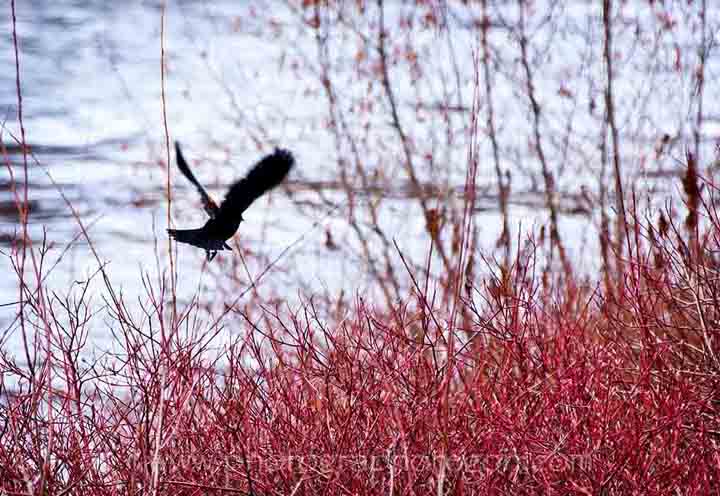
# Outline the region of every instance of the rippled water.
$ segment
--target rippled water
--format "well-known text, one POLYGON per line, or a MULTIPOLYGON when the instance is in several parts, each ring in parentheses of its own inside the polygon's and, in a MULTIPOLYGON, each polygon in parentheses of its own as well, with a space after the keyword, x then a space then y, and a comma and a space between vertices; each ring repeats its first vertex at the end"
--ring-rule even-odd
MULTIPOLYGON (((161 90, 161 3, 156 1, 107 2, 103 1, 17 1, 17 11, 24 124, 31 151, 28 181, 31 212, 30 235, 37 248, 45 231, 51 244, 47 266, 62 258, 47 280, 51 287, 63 288, 88 277, 98 268, 60 191, 78 212, 114 282, 129 294, 141 293, 141 272, 155 273, 157 264, 166 269, 165 123, 161 90)), ((327 107, 313 58, 316 54, 314 35, 285 2, 239 2, 229 1, 171 1, 166 11, 164 41, 166 68, 165 95, 169 140, 182 140, 201 180, 220 198, 226 184, 241 174, 264 153, 279 145, 292 149, 298 157, 298 167, 289 180, 292 202, 280 191, 248 210, 239 238, 244 248, 262 256, 248 268, 255 275, 293 243, 300 240, 278 265, 273 281, 291 296, 303 289, 344 288, 351 292, 361 290, 366 276, 347 252, 328 250, 324 225, 331 225, 336 240, 344 242, 349 229, 343 222, 343 205, 326 217, 322 210, 302 213, 296 207, 306 199, 317 200, 309 184, 337 181, 335 146, 326 125, 327 107)), ((620 105, 621 132, 635 132, 639 148, 650 148, 663 133, 683 128, 690 110, 682 106, 685 79, 653 80, 657 88, 644 88, 630 75, 619 83, 619 102, 636 101, 638 110, 620 105), (661 104, 677 96, 678 106, 661 104)), ((573 87, 573 77, 591 82, 599 61, 583 59, 584 54, 565 51, 538 71, 538 91, 559 102, 548 118, 548 128, 559 133, 570 125, 588 131, 588 143, 578 141, 575 160, 595 153, 592 120, 566 103, 557 84, 566 70, 573 91, 601 94, 601 88, 573 87)), ((528 150, 527 105, 507 85, 496 84, 500 132, 514 178, 537 173, 537 163, 523 154, 528 150)), ((3 136, 16 179, 23 180, 22 157, 9 133, 19 134, 10 11, 7 5, 0 8, 0 65, 0 111, 7 124, 3 136)), ((412 234, 423 229, 415 210, 400 199, 385 201, 383 224, 405 248, 423 251, 427 246, 413 246, 412 234)), ((200 224, 204 219, 193 191, 173 169, 173 220, 179 226, 200 224)), ((182 294, 190 295, 212 278, 203 275, 202 254, 182 245, 178 250, 182 294)), ((7 172, 0 174, 0 241, 6 253, 18 225, 7 172)), ((438 31, 418 34, 417 46, 438 70, 454 76, 446 41, 438 31)), ((368 88, 350 70, 358 60, 355 45, 338 42, 334 62, 349 68, 340 101, 351 101, 368 88)), ((460 63, 464 102, 472 102, 472 50, 477 47, 476 35, 471 31, 454 39, 460 63)), ((396 153, 383 142, 388 132, 387 114, 380 113, 349 124, 355 129, 372 128, 377 143, 368 161, 396 153)), ((541 24, 536 36, 557 36, 559 45, 573 46, 573 36, 584 35, 584 22, 597 12, 592 5, 577 2, 575 19, 563 33, 545 33, 541 24)), ((562 221, 573 251, 581 253, 594 236, 594 224, 570 216, 562 221)), ((440 81, 411 82, 406 74, 397 75, 400 99, 427 93, 430 102, 440 93, 440 81)), ((561 190, 593 172, 565 169, 562 143, 547 154, 561 166, 558 181, 561 190)), ((492 247, 499 230, 495 212, 477 213, 483 242, 492 247)), ((643 54, 637 46, 624 45, 620 35, 619 50, 639 51, 622 70, 642 75, 644 61, 658 62, 655 55, 643 54)), ((532 205, 513 208, 517 226, 533 227, 545 215, 532 205)), ((481 181, 493 192, 488 141, 481 141, 481 181)), ((17 282, 13 276, 0 281, 0 303, 16 300, 17 282)), ((708 77, 707 115, 717 117, 717 77, 708 77)), ((458 145, 445 156, 462 161, 467 152, 465 142, 458 137, 458 145)), ((14 306, 0 307, 0 321, 12 320, 14 306)), ((9 258, 0 256, 0 273, 13 273, 9 258)), ((708 62, 710 76, 719 68, 714 54, 708 62)), ((432 121, 411 123, 419 129, 432 129, 432 121)), ((498 33, 498 46, 509 41, 508 34, 498 33)), ((717 129, 704 129, 709 144, 717 129)), ((709 23, 717 23, 718 12, 712 10, 709 23)))
MULTIPOLYGON (((160 71, 161 10, 158 2, 61 1, 17 2, 17 30, 19 38, 23 122, 32 154, 29 158, 30 237, 38 248, 45 232, 50 246, 44 264, 46 268, 61 260, 45 279, 49 286, 63 291, 96 272, 98 267, 63 196, 77 211, 113 281, 132 300, 143 295, 141 273, 156 273, 156 256, 162 270, 167 269, 165 140, 160 71)), ((299 130, 285 121, 306 111, 304 99, 283 80, 288 70, 276 62, 285 48, 264 43, 249 11, 253 9, 234 2, 173 2, 167 11, 165 31, 167 126, 171 140, 180 139, 199 176, 220 199, 226 184, 246 171, 253 162, 279 144, 293 149, 303 167, 321 149, 301 143, 299 130)), ((311 220, 293 217, 283 194, 273 194, 271 209, 266 198, 247 213, 241 240, 245 249, 261 252, 266 264, 306 231, 312 233, 311 220)), ((14 70, 0 72, 0 102, 8 121, 2 140, 9 146, 9 161, 17 181, 23 182, 22 155, 9 133, 19 136, 14 70)), ((187 246, 178 249, 179 294, 190 295, 212 278, 202 276, 202 256, 187 246)), ((176 207, 174 217, 177 226, 191 226, 205 222, 194 192, 176 175, 172 189, 176 207)), ((9 173, 0 175, 0 232, 5 253, 18 229, 16 207, 9 186, 9 173)), ((9 6, 3 6, 1 62, 4 68, 14 67, 9 6)), ((17 278, 5 276, 0 283, 0 304, 17 300, 17 278)), ((0 308, 0 320, 8 325, 16 309, 11 305, 0 308)), ((1 257, 0 273, 14 273, 9 257, 1 257)), ((252 274, 260 273, 262 260, 248 267, 252 274)), ((306 257, 304 268, 313 271, 312 257, 306 257)))

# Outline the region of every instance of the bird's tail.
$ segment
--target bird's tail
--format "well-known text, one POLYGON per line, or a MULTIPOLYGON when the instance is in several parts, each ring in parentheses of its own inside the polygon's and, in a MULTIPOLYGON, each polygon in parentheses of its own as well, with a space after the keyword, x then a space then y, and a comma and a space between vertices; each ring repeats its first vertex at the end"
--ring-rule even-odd
POLYGON ((179 242, 188 244, 204 248, 205 242, 204 238, 201 233, 201 229, 175 230, 177 229, 167 229, 168 235, 172 238, 179 242))
POLYGON ((221 240, 213 239, 209 238, 201 227, 196 229, 179 230, 173 229, 167 229, 168 235, 178 242, 188 244, 207 250, 215 251, 224 249, 231 250, 229 246, 221 240))

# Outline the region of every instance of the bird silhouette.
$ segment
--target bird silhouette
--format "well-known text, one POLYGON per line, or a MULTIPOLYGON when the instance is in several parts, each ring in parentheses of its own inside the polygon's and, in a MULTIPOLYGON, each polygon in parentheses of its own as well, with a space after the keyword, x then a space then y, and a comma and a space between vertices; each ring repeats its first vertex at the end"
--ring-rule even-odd
POLYGON ((295 163, 292 153, 286 150, 276 148, 273 153, 262 158, 249 172, 244 178, 231 185, 222 203, 218 206, 195 177, 184 158, 179 144, 176 140, 175 147, 178 167, 183 174, 196 188, 201 196, 204 209, 210 218, 201 228, 180 230, 167 229, 169 236, 179 242, 189 244, 205 250, 208 262, 212 260, 219 250, 231 250, 226 241, 234 235, 243 219, 242 214, 254 201, 267 191, 281 183, 295 163))

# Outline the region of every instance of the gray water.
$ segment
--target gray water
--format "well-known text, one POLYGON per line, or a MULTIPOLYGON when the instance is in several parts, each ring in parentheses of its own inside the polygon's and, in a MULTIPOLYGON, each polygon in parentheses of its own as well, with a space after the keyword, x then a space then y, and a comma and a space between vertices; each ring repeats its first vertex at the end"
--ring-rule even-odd
MULTIPOLYGON (((61 191, 80 215, 103 261, 107 261, 114 282, 137 292, 142 271, 156 270, 155 255, 159 257, 161 269, 168 266, 164 231, 167 225, 165 129, 161 102, 160 59, 161 10, 157 2, 17 2, 17 10, 24 126, 31 151, 28 182, 31 205, 30 236, 37 248, 45 231, 53 247, 46 256, 53 261, 70 246, 48 280, 60 288, 97 271, 97 263, 90 253, 61 191)), ((238 33, 233 26, 234 19, 247 18, 246 9, 235 2, 220 3, 180 2, 169 5, 165 21, 167 122, 170 141, 180 139, 198 174, 219 199, 228 183, 246 171, 253 162, 277 145, 291 147, 301 163, 307 162, 307 150, 298 139, 299 132, 281 121, 288 117, 272 115, 282 103, 287 116, 303 106, 300 97, 276 76, 284 70, 274 62, 283 48, 261 43, 252 25, 245 25, 251 34, 238 33), (258 138, 258 121, 269 128, 258 138), (227 105, 237 97, 237 109, 227 105)), ((293 218, 291 230, 278 210, 259 207, 248 213, 248 230, 272 230, 272 237, 251 235, 242 238, 250 250, 260 238, 271 259, 311 223, 293 218)), ((0 73, 0 104, 9 118, 2 141, 18 151, 10 132, 19 137, 14 70, 0 73)), ((172 190, 178 213, 177 225, 192 225, 205 222, 195 195, 180 176, 174 176, 172 190)), ((7 242, 17 233, 17 214, 4 172, 0 231, 7 242)), ((180 247, 180 263, 190 268, 182 274, 194 282, 188 286, 196 289, 201 256, 180 247)), ((0 55, 4 68, 14 68, 11 32, 5 30, 0 55)), ((9 158, 17 180, 23 181, 22 154, 12 152, 9 158)), ((3 300, 14 300, 16 282, 10 276, 0 288, 3 300)), ((10 27, 10 7, 2 8, 3 28, 10 27)), ((12 271, 7 257, 2 257, 0 271, 12 271)))
MULTIPOLYGON (((185 1, 169 2, 165 15, 165 112, 163 116, 161 73, 161 3, 156 1, 16 1, 23 118, 27 142, 32 149, 27 180, 31 204, 30 237, 37 250, 45 233, 50 244, 45 268, 56 265, 46 277, 49 287, 62 289, 86 280, 99 269, 64 198, 76 209, 113 281, 127 295, 143 295, 141 274, 155 278, 167 269, 166 120, 169 141, 180 140, 199 177, 219 199, 228 183, 244 173, 255 160, 279 145, 295 152, 299 163, 285 187, 260 201, 248 211, 236 244, 248 257, 248 270, 232 269, 243 276, 245 286, 280 255, 280 259, 258 290, 266 296, 278 291, 289 299, 304 291, 354 294, 372 287, 347 224, 345 197, 333 189, 338 180, 336 145, 327 125, 328 107, 322 89, 314 33, 285 2, 185 1), (323 184, 334 205, 321 205, 316 185, 323 184), (327 232, 341 245, 339 250, 328 249, 327 232)), ((648 47, 631 40, 632 26, 618 32, 618 52, 629 54, 619 62, 618 109, 621 135, 627 135, 628 180, 649 190, 659 187, 652 174, 672 170, 691 134, 693 49, 696 21, 685 20, 683 6, 671 11, 681 19, 679 31, 648 47), (653 162, 653 152, 664 133, 676 137, 674 153, 653 162), (673 42, 683 50, 685 67, 673 74, 673 42), (645 78, 649 67, 654 67, 653 78, 645 78)), ((588 113, 589 102, 602 96, 601 42, 586 51, 577 40, 601 34, 594 3, 566 2, 559 30, 537 22, 534 40, 551 40, 536 82, 542 103, 549 109, 543 126, 550 137, 546 152, 557 175, 558 189, 579 196, 580 188, 597 184, 597 117, 588 113), (570 151, 561 142, 566 128, 576 129, 570 151), (574 105, 568 102, 560 88, 582 95, 574 105)), ((418 157, 432 140, 433 116, 423 123, 413 113, 412 98, 442 101, 442 86, 460 76, 450 100, 472 105, 474 73, 471 52, 478 47, 477 30, 418 29, 414 41, 426 68, 438 71, 416 81, 401 64, 392 68, 405 121, 418 141, 418 157)), ((494 85, 504 167, 513 173, 516 203, 512 210, 514 231, 536 229, 547 220, 533 189, 539 176, 538 163, 529 151, 530 130, 527 104, 509 82, 519 71, 500 67, 494 85)), ((353 131, 370 132, 365 156, 370 169, 398 171, 398 165, 383 169, 381 160, 402 161, 378 84, 371 88, 354 73, 358 43, 340 24, 331 34, 331 58, 339 82, 340 104, 346 109, 364 98, 384 109, 348 123, 353 131)), ((10 133, 19 136, 10 7, 0 7, 0 116, 5 122, 2 139, 11 152, 8 160, 17 180, 24 182, 22 158, 10 133)), ((5 329, 14 319, 17 282, 8 253, 19 228, 6 167, 0 175, 0 240, 2 244, 0 296, 0 321, 5 329)), ((182 245, 177 250, 180 295, 187 298, 196 292, 219 302, 234 299, 213 276, 238 261, 237 253, 221 254, 219 264, 204 266, 202 253, 182 245)), ((416 203, 400 196, 382 199, 382 225, 421 266, 427 245, 416 203)), ((496 192, 488 139, 480 139, 479 184, 490 200, 476 218, 484 246, 491 251, 500 229, 492 195, 496 192)), ((589 270, 597 266, 596 247, 597 215, 564 217, 561 223, 574 257, 585 255, 589 270)), ((706 158, 710 156, 719 133, 718 60, 714 50, 708 59, 703 137, 706 158)), ((173 225, 192 226, 205 222, 193 189, 171 168, 173 225)), ((467 155, 469 112, 453 117, 458 133, 454 146, 442 151, 448 176, 462 186, 467 155)), ((478 15, 477 8, 452 5, 449 22, 461 27, 478 15)), ((720 9, 711 6, 707 30, 716 38, 720 9)), ((649 11, 637 15, 651 32, 661 24, 649 11)), ((500 29, 491 40, 501 49, 513 40, 500 29)), ((376 17, 355 15, 356 27, 371 27, 376 17)), ((408 10, 403 4, 390 4, 390 21, 408 10)), ((627 16, 646 2, 629 3, 627 16)), ((661 189, 670 195, 679 188, 670 184, 661 189)), ((422 172, 429 183, 438 171, 422 172)))

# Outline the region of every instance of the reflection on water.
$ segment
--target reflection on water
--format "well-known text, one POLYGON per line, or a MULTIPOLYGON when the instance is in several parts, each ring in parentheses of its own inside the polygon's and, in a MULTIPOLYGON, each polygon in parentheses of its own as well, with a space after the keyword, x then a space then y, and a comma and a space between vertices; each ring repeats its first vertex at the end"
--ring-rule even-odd
MULTIPOLYGON (((17 2, 17 11, 24 124, 28 141, 28 174, 25 178, 22 151, 15 138, 20 135, 18 122, 14 121, 17 105, 14 70, 0 72, 0 107, 8 117, 2 136, 5 152, 2 162, 7 173, 0 176, 0 239, 8 249, 19 232, 17 204, 10 187, 10 171, 21 189, 27 184, 29 200, 29 238, 36 247, 46 235, 54 244, 47 257, 61 257, 72 262, 60 264, 49 280, 60 287, 96 268, 97 262, 91 257, 74 215, 78 215, 86 226, 100 256, 107 261, 115 282, 131 291, 139 289, 139 270, 152 270, 157 240, 164 241, 165 191, 164 129, 160 101, 159 54, 160 2, 120 2, 59 0, 55 2, 35 1, 17 2)), ((195 78, 200 52, 206 50, 197 40, 222 39, 227 34, 208 13, 220 9, 224 16, 242 12, 233 2, 219 3, 211 9, 200 2, 174 2, 167 16, 167 109, 170 132, 188 142, 206 142, 205 131, 218 124, 217 109, 207 108, 210 77, 206 68, 201 72, 205 77, 195 78), (191 83, 195 91, 193 100, 187 93, 191 83)), ((0 60, 4 68, 14 67, 9 5, 1 7, 0 60)), ((16 291, 12 278, 4 278, 0 286, 0 301, 13 299, 16 291)), ((0 272, 12 273, 13 269, 7 256, 0 258, 0 272)), ((189 195, 175 202, 186 206, 197 201, 189 195)), ((173 194, 188 193, 186 185, 174 185, 173 194)), ((247 161, 247 157, 228 157, 224 164, 247 161)), ((12 309, 2 308, 0 316, 12 314, 12 309)), ((224 176, 238 174, 225 166, 224 176)))
MULTIPOLYGON (((424 228, 416 207, 403 200, 418 194, 402 174, 403 161, 378 82, 373 77, 360 78, 354 69, 365 64, 373 71, 365 40, 350 28, 372 25, 375 18, 369 15, 339 22, 328 54, 337 72, 337 97, 349 133, 358 133, 361 151, 331 134, 312 24, 302 20, 291 2, 169 1, 165 26, 165 109, 160 78, 160 1, 29 0, 16 3, 17 10, 24 123, 29 146, 27 178, 17 136, 15 74, 9 5, 0 9, 0 115, 4 148, 0 178, 0 243, 6 254, 18 230, 18 216, 9 173, 29 189, 30 238, 36 246, 45 236, 54 243, 47 256, 64 260, 47 280, 61 288, 98 270, 74 215, 81 220, 114 281, 130 294, 141 292, 139 272, 166 268, 167 164, 165 121, 170 139, 184 142, 199 178, 217 197, 258 158, 279 145, 293 150, 299 162, 288 181, 291 186, 250 208, 235 245, 262 260, 250 259, 248 272, 255 274, 301 236, 304 242, 286 258, 274 278, 287 288, 344 287, 352 295, 370 275, 358 272, 356 254, 342 248, 356 241, 343 220, 325 229, 331 211, 341 220, 347 212, 348 197, 336 192, 348 187, 338 175, 338 155, 358 155, 372 173, 364 184, 350 177, 360 202, 381 202, 381 225, 408 250, 426 250, 412 240, 424 228)), ((602 63, 596 43, 583 52, 583 40, 601 39, 594 3, 568 2, 560 30, 539 21, 533 42, 553 38, 547 53, 538 50, 537 90, 544 108, 546 155, 557 174, 558 191, 569 191, 560 208, 575 217, 562 220, 578 253, 594 235, 593 214, 576 182, 597 181, 599 111, 593 112, 602 100, 602 63)), ((414 138, 418 163, 429 170, 418 185, 441 211, 450 197, 461 195, 467 160, 468 110, 473 99, 473 50, 477 48, 477 31, 462 28, 447 41, 437 29, 416 29, 417 53, 404 56, 392 68, 401 116, 414 138), (405 68, 419 57, 428 76, 419 77, 405 68), (433 134, 434 126, 444 126, 447 118, 448 131, 433 134)), ((688 85, 682 76, 661 74, 646 85, 635 84, 651 64, 674 66, 662 57, 668 42, 663 40, 645 54, 634 40, 632 54, 618 70, 624 79, 617 89, 620 134, 632 134, 638 147, 628 147, 627 163, 642 171, 643 182, 654 174, 647 159, 658 136, 681 134, 688 112, 682 100, 688 85)), ((527 230, 543 222, 541 174, 534 156, 525 87, 514 72, 499 64, 494 88, 503 166, 513 178, 516 223, 527 230)), ((497 196, 489 142, 484 136, 478 145, 480 158, 478 219, 482 239, 491 249, 501 230, 494 210, 497 196)), ((194 190, 171 168, 172 219, 199 225, 204 219, 194 190)), ((180 246, 177 253, 187 294, 210 285, 200 254, 180 246)), ((509 33, 498 28, 494 42, 508 64, 518 63, 509 33)), ((457 4, 450 22, 472 27, 478 19, 474 5, 457 4)), ((17 289, 12 277, 0 281, 0 302, 14 300, 17 289)), ((704 100, 708 115, 716 115, 717 97, 704 100)), ((0 273, 13 273, 9 258, 0 256, 0 273)), ((618 32, 620 51, 633 29, 618 32)), ((0 321, 12 316, 12 308, 0 307, 0 321)), ((708 25, 717 24, 718 11, 709 9, 708 25)), ((237 269, 236 253, 226 255, 228 264, 237 269)), ((387 2, 402 14, 405 2, 387 2)), ((651 33, 656 18, 647 15, 651 33)))

